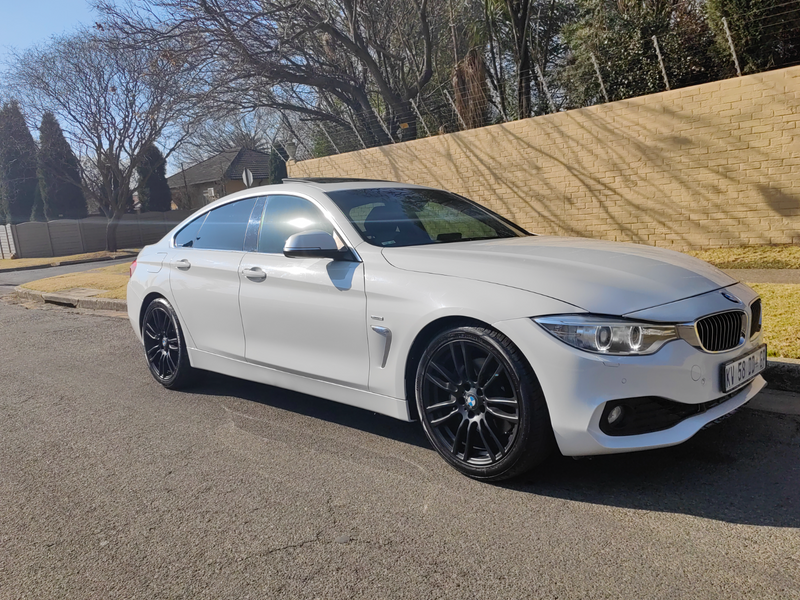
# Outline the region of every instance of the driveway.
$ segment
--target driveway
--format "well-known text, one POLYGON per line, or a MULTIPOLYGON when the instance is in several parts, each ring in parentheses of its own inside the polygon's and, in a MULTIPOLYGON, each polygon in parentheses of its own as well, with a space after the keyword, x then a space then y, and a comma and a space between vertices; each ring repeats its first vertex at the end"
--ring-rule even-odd
POLYGON ((527 481, 501 486, 478 483, 455 473, 432 451, 418 426, 299 394, 207 374, 188 392, 166 392, 150 378, 138 343, 125 320, 56 309, 30 309, 0 301, 0 598, 487 598, 781 598, 800 598, 800 418, 746 409, 677 448, 577 461, 556 456, 527 481))

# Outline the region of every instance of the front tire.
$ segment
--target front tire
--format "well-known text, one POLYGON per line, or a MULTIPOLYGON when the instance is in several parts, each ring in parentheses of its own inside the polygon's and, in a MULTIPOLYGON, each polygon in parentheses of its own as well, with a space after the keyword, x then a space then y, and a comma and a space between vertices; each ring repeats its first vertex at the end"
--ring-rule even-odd
POLYGON ((194 369, 190 365, 184 339, 178 318, 174 310, 167 300, 163 298, 157 298, 148 305, 143 318, 142 335, 144 343, 145 356, 151 373, 160 384, 169 389, 179 389, 186 386, 192 378, 194 369))
POLYGON ((418 412, 426 434, 432 445, 447 462, 467 476, 484 481, 498 481, 519 476, 543 462, 554 446, 553 434, 546 403, 536 376, 520 351, 505 335, 491 329, 479 327, 459 327, 442 332, 432 340, 420 360, 415 381, 415 392, 418 412))

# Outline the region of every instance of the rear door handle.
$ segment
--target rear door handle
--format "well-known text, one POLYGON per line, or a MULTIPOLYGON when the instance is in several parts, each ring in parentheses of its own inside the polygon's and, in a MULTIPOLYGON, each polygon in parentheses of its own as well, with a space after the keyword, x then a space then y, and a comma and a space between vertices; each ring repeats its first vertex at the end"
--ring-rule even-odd
POLYGON ((267 278, 267 274, 259 267, 247 267, 249 268, 244 268, 242 272, 249 280, 257 282, 263 281, 267 278))
POLYGON ((174 262, 177 269, 185 271, 190 269, 191 265, 191 263, 186 259, 180 259, 174 262))

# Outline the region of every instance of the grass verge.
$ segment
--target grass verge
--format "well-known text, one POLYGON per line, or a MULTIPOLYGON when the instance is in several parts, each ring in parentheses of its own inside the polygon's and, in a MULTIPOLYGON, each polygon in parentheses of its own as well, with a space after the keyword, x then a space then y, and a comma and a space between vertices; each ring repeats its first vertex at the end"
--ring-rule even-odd
POLYGON ((57 266, 65 262, 86 260, 86 261, 109 258, 127 258, 133 251, 115 253, 104 251, 88 253, 67 256, 39 258, 7 259, 0 259, 0 271, 37 266, 57 266))
POLYGON ((43 279, 24 284, 22 287, 42 292, 55 292, 64 291, 76 288, 88 288, 106 290, 107 291, 94 297, 99 298, 126 299, 126 290, 129 279, 129 269, 131 262, 114 265, 81 272, 67 274, 43 279))
POLYGON ((764 246, 753 246, 718 248, 686 252, 691 255, 701 259, 721 269, 800 269, 800 245, 766 245, 764 246))
POLYGON ((765 284, 748 284, 761 295, 763 311, 763 328, 765 340, 768 345, 768 356, 800 359, 800 284, 765 284))

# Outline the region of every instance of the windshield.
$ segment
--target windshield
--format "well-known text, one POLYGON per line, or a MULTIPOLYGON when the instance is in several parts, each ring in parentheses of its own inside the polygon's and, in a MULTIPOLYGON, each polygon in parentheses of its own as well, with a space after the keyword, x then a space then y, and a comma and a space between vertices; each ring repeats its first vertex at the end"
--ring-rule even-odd
POLYGON ((336 191, 326 193, 357 229, 365 241, 373 245, 383 247, 395 247, 528 236, 527 232, 477 204, 454 194, 438 190, 406 188, 375 188, 336 191))

